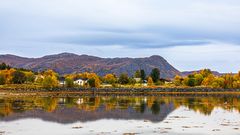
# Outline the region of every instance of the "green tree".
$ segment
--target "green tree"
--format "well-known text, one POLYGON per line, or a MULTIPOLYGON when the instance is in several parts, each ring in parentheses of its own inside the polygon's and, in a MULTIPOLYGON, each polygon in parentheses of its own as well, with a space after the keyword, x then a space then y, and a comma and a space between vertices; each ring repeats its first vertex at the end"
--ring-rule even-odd
POLYGON ((129 78, 129 82, 128 83, 132 85, 135 85, 136 84, 136 80, 133 78, 129 78))
POLYGON ((140 70, 137 70, 134 75, 135 78, 141 78, 141 74, 140 70))
POLYGON ((140 77, 142 81, 146 79, 146 74, 144 70, 142 68, 140 71, 140 77))
POLYGON ((5 64, 6 63, 2 63, 1 65, 0 63, 0 70, 10 69, 11 67, 10 66, 5 64))
POLYGON ((191 87, 195 86, 195 78, 192 77, 188 79, 188 81, 187 85, 191 87))
POLYGON ((158 82, 160 78, 160 70, 158 68, 154 68, 153 70, 152 68, 151 76, 153 80, 154 83, 158 82))
POLYGON ((72 78, 65 78, 66 87, 70 88, 74 87, 74 82, 72 78))
POLYGON ((90 81, 89 85, 91 86, 89 87, 94 87, 99 88, 100 86, 101 81, 100 80, 98 75, 94 73, 90 73, 87 75, 88 81, 90 81), (92 84, 93 81, 94 84, 92 84))
POLYGON ((88 81, 88 83, 91 88, 96 87, 95 83, 95 79, 94 78, 90 78, 88 81))
POLYGON ((12 75, 13 79, 12 77, 12 82, 15 84, 20 84, 25 83, 25 82, 27 79, 25 75, 22 71, 16 70, 15 73, 14 71, 12 75))
POLYGON ((195 81, 195 86, 197 86, 201 85, 202 82, 204 78, 203 78, 202 74, 196 74, 194 75, 195 81))
POLYGON ((122 73, 119 78, 119 80, 118 80, 120 84, 128 84, 129 82, 129 78, 127 73, 122 73))

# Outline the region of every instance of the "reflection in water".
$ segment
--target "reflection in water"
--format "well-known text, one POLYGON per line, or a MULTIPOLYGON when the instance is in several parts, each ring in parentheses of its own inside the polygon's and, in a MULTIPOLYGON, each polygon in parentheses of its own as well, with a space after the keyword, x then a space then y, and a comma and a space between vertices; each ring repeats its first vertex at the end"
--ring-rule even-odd
POLYGON ((1 121, 8 121, 20 119, 25 118, 40 118, 44 120, 57 122, 60 123, 72 123, 78 121, 92 121, 102 119, 126 119, 143 120, 147 119, 153 122, 159 122, 163 120, 169 114, 174 110, 182 106, 186 107, 190 109, 205 115, 210 115, 214 108, 217 107, 223 108, 225 110, 236 110, 240 113, 240 98, 231 96, 225 96, 223 97, 69 97, 65 98, 53 97, 43 97, 45 98, 37 97, 5 98, 0 98, 0 117, 1 121))

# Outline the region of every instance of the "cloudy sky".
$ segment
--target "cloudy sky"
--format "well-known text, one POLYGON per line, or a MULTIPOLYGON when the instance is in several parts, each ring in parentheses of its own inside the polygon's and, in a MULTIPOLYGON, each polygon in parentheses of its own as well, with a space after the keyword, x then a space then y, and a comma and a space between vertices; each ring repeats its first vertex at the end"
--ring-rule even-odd
POLYGON ((173 66, 182 71, 191 70, 195 70, 203 68, 210 68, 222 72, 237 72, 240 68, 240 0, 138 0, 0 0, 0 54, 12 54, 30 57, 40 57, 44 55, 54 54, 64 52, 93 55, 103 57, 142 57, 154 55, 161 55, 170 62, 173 66))

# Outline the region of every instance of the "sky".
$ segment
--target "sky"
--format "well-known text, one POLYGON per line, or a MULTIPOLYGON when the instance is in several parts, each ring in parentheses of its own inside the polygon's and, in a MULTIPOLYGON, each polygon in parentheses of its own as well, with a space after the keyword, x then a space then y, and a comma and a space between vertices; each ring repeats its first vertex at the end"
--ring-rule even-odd
POLYGON ((0 0, 0 54, 12 54, 27 57, 41 57, 45 55, 55 54, 65 52, 80 54, 85 54, 103 57, 147 57, 153 55, 159 55, 163 57, 176 68, 181 71, 185 71, 198 70, 204 68, 209 68, 221 72, 237 72, 240 68, 240 0, 138 0, 0 0))

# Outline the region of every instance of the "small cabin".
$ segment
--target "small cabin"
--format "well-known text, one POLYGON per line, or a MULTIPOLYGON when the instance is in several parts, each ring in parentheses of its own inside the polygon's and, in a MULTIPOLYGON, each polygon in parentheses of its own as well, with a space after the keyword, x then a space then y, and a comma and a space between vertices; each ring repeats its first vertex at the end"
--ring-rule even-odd
POLYGON ((79 78, 80 79, 76 79, 74 80, 74 84, 81 86, 83 86, 89 81, 87 79, 83 79, 79 78))

